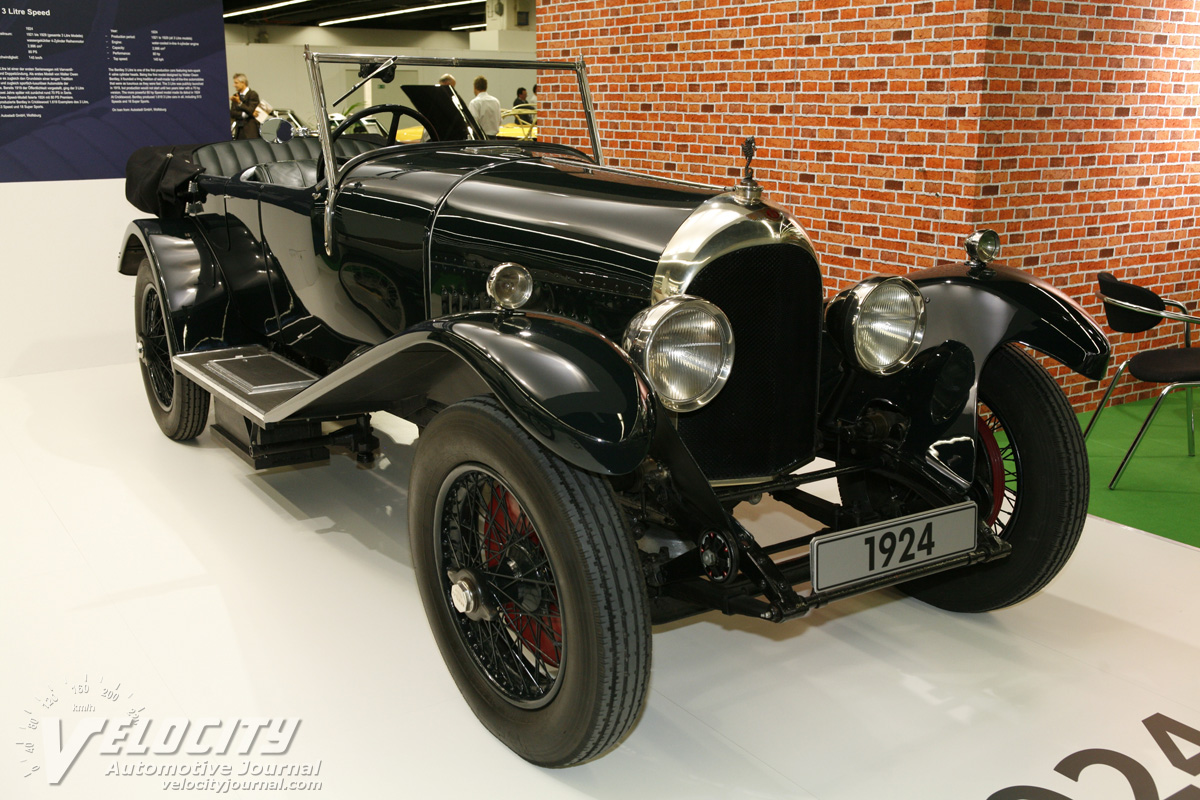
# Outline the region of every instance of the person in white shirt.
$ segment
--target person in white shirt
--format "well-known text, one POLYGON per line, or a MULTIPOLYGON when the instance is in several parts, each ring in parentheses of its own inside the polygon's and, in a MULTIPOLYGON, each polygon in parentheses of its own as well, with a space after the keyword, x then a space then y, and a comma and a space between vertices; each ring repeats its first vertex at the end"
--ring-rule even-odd
POLYGON ((475 96, 468 105, 469 111, 479 125, 486 136, 493 138, 497 135, 501 124, 501 106, 499 100, 487 93, 488 83, 486 77, 480 76, 474 80, 474 90, 475 96))

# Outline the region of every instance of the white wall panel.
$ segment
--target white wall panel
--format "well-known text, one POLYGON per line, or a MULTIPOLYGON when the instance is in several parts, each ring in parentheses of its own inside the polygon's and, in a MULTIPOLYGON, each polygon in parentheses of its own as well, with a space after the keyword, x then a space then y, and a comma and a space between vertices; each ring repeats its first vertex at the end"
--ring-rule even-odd
POLYGON ((123 179, 16 183, 0 183, 0 212, 6 245, 0 287, 0 376, 13 376, 133 361, 132 305, 133 279, 117 273, 117 260, 125 230, 131 220, 143 215, 125 200, 123 179))

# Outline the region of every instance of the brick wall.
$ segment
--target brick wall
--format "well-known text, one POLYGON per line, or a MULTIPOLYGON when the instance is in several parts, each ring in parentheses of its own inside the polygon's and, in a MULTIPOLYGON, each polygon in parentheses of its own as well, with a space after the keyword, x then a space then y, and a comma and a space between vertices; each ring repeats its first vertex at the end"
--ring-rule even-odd
MULTIPOLYGON (((1200 289, 1188 236, 1195 234, 1200 163, 1200 10, 1195 2, 1148 0, 1101 5, 1023 0, 909 2, 793 2, 544 0, 539 6, 538 55, 544 58, 586 58, 608 163, 660 175, 728 186, 740 175, 739 143, 747 135, 757 136, 756 175, 770 199, 795 213, 813 237, 832 289, 879 272, 905 272, 962 257, 961 240, 977 226, 993 227, 1002 234, 1004 261, 1048 279, 1098 314, 1093 275, 1102 268, 1196 304, 1200 289)), ((1094 406, 1101 387, 1054 365, 1053 370, 1079 408, 1094 406)), ((1119 361, 1139 347, 1178 342, 1178 325, 1159 333, 1114 337, 1119 361)), ((1152 388, 1129 383, 1121 399, 1147 397, 1152 388)))

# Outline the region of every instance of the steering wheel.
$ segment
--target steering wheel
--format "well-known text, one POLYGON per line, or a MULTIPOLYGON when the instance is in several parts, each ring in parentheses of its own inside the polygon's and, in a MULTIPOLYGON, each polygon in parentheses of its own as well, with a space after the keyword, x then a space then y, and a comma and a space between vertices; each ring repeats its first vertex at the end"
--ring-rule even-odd
MULTIPOLYGON (((385 113, 392 113, 392 119, 385 142, 385 146, 396 145, 400 118, 406 115, 416 120, 422 127, 431 141, 439 141, 439 137, 433 125, 418 111, 408 106, 397 104, 379 104, 358 110, 345 118, 330 134, 330 146, 331 150, 340 136, 365 117, 385 113)), ((324 159, 320 158, 318 162, 317 178, 318 182, 324 177, 324 159)))

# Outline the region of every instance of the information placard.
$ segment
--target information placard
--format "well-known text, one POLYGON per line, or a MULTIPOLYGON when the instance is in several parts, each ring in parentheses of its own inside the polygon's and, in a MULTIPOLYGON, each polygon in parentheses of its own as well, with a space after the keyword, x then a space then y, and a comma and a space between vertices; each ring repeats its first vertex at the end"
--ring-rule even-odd
POLYGON ((16 4, 0 0, 0 181, 71 180, 122 177, 130 152, 145 145, 197 143, 229 139, 228 97, 231 92, 226 66, 221 1, 217 0, 27 0, 16 4))

